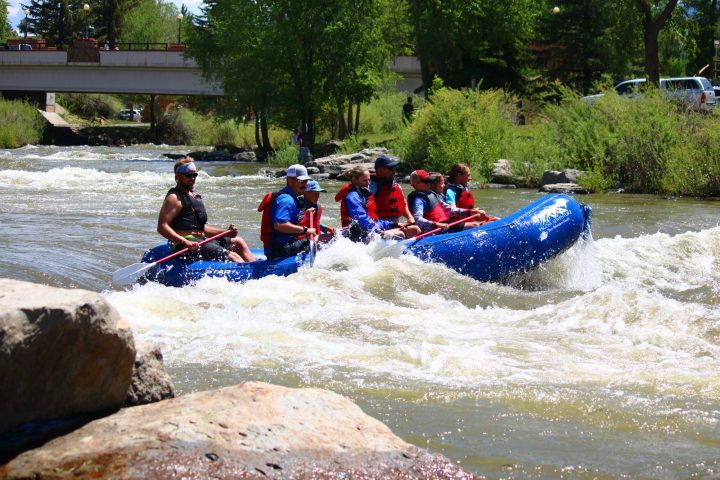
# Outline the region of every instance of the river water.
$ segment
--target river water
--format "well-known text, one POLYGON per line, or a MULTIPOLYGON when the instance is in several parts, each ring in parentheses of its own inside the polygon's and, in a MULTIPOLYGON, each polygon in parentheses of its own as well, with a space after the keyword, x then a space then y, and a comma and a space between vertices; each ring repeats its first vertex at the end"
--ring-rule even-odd
MULTIPOLYGON (((593 239, 577 245, 543 267, 503 283, 480 283, 436 265, 424 264, 412 258, 374 258, 376 248, 340 241, 318 255, 316 267, 285 278, 270 277, 238 285, 211 278, 181 289, 151 284, 122 288, 110 285, 112 271, 139 261, 143 250, 162 241, 155 231, 157 213, 166 191, 173 185, 172 162, 161 154, 186 151, 172 147, 142 146, 130 148, 42 147, 0 151, 0 222, 8 226, 8 235, 0 238, 0 276, 63 287, 100 291, 131 324, 137 339, 160 343, 178 392, 185 393, 258 379, 289 386, 326 387, 349 397, 407 441, 442 453, 472 472, 494 478, 720 478, 720 202, 619 194, 592 195, 579 198, 594 208, 593 239)), ((236 223, 251 246, 260 247, 258 203, 264 192, 280 188, 283 181, 257 176, 257 164, 202 163, 196 187, 204 196, 213 226, 236 223)), ((476 190, 477 203, 491 214, 507 215, 540 195, 530 190, 476 190)), ((330 193, 323 194, 327 224, 338 225, 339 213, 332 196, 341 184, 325 181, 330 193)))

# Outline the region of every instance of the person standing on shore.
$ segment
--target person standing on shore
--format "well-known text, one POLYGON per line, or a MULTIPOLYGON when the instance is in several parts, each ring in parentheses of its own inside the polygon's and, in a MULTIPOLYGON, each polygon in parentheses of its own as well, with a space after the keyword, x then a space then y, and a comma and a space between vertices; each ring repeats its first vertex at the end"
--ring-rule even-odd
POLYGON ((223 232, 223 230, 207 225, 208 216, 201 195, 193 191, 198 173, 193 159, 187 156, 178 160, 174 166, 176 186, 168 190, 158 217, 157 232, 170 241, 175 251, 186 247, 192 251, 198 250, 202 260, 223 261, 229 260, 237 263, 252 262, 255 258, 245 241, 237 235, 238 229, 232 224, 227 228, 232 232, 226 237, 222 237, 200 246, 199 243, 205 239, 223 232))

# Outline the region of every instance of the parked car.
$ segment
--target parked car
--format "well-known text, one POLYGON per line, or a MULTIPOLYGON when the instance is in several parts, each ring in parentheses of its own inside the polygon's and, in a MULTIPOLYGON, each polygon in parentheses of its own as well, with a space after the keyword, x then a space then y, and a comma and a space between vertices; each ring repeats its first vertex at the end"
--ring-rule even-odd
POLYGON ((136 121, 140 121, 141 117, 141 113, 139 109, 122 109, 118 114, 117 118, 121 120, 136 121))
MULTIPOLYGON (((690 110, 699 111, 716 106, 717 97, 712 85, 705 77, 676 77, 674 78, 660 78, 660 88, 664 93, 666 98, 674 100, 686 105, 690 110)), ((648 83, 645 78, 637 78, 618 83, 614 88, 618 95, 628 98, 642 98, 644 89, 648 83)), ((581 98, 588 103, 593 104, 605 94, 600 94, 583 97, 581 98)))

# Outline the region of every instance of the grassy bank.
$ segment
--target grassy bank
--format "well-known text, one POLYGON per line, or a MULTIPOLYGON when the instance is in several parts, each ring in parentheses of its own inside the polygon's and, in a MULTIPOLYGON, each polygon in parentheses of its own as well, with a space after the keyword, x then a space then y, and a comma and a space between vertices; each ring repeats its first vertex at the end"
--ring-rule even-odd
POLYGON ((17 148, 29 144, 36 144, 40 142, 45 124, 44 120, 35 107, 24 101, 11 101, 0 99, 0 148, 17 148))
POLYGON ((395 151, 413 168, 421 167, 446 173, 454 162, 464 162, 471 166, 477 180, 488 181, 493 162, 501 158, 510 159, 516 174, 527 178, 530 183, 537 182, 545 169, 577 168, 589 172, 580 179, 582 184, 595 192, 618 186, 632 192, 711 196, 720 195, 720 136, 717 131, 720 112, 694 113, 666 100, 657 92, 649 92, 642 100, 630 101, 611 94, 592 105, 583 102, 572 92, 566 91, 560 104, 545 106, 533 125, 515 126, 515 100, 502 91, 465 91, 441 89, 432 96, 429 103, 418 113, 413 124, 402 132, 395 144, 395 151))

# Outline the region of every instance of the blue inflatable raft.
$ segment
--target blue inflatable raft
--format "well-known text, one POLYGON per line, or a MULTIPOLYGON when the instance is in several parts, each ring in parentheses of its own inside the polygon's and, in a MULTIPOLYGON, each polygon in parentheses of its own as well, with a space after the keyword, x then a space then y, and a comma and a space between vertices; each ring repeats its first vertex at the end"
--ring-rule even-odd
MULTIPOLYGON (((561 253, 572 245, 580 238, 589 235, 591 222, 591 208, 565 195, 546 195, 511 215, 476 228, 454 233, 433 235, 416 240, 408 239, 395 245, 405 253, 414 255, 426 261, 441 263, 463 274, 481 281, 492 281, 501 279, 509 275, 529 270, 561 253)), ((240 282, 272 275, 286 276, 296 272, 306 261, 306 254, 293 257, 269 260, 264 259, 244 264, 225 262, 195 261, 189 263, 180 259, 166 261, 148 270, 144 280, 154 281, 170 286, 182 286, 204 277, 221 277, 231 281, 240 282)), ((169 245, 165 243, 146 251, 141 262, 151 263, 172 253, 169 245)))

